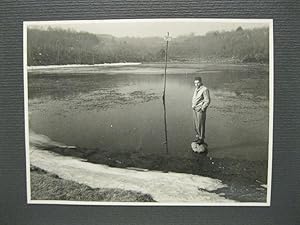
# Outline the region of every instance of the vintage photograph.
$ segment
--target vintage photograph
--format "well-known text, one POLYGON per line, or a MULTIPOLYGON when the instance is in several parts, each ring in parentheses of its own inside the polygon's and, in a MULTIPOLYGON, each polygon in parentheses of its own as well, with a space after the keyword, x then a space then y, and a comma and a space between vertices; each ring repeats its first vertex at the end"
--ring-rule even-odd
POLYGON ((128 20, 66 21, 38 21, 24 22, 24 87, 27 184, 27 200, 29 204, 126 205, 247 206, 271 206, 272 147, 273 135, 273 21, 267 19, 132 19, 128 20))

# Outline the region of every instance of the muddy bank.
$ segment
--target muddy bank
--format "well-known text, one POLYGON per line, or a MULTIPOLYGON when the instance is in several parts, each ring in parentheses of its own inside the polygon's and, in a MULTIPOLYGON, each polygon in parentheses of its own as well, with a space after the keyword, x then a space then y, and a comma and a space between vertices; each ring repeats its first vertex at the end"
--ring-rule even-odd
POLYGON ((213 192, 218 194, 223 192, 227 198, 243 202, 265 202, 267 189, 263 188, 261 185, 266 183, 267 175, 267 161, 252 161, 229 159, 230 158, 220 159, 208 157, 205 154, 191 153, 192 157, 186 158, 182 158, 166 155, 145 154, 137 152, 115 153, 99 149, 69 148, 51 146, 45 147, 44 145, 43 149, 67 156, 74 156, 93 163, 107 165, 112 167, 125 168, 132 167, 141 169, 154 170, 168 172, 178 172, 204 176, 219 179, 228 186, 213 192))
POLYGON ((155 171, 130 168, 122 168, 110 167, 106 165, 90 163, 74 157, 66 156, 32 147, 30 152, 31 164, 46 171, 57 175, 65 181, 72 181, 77 183, 84 184, 92 188, 110 189, 113 194, 115 189, 125 191, 132 191, 149 195, 156 201, 160 203, 214 203, 234 203, 235 201, 226 197, 224 193, 214 193, 220 189, 228 186, 220 180, 202 176, 184 173, 180 173, 155 171))

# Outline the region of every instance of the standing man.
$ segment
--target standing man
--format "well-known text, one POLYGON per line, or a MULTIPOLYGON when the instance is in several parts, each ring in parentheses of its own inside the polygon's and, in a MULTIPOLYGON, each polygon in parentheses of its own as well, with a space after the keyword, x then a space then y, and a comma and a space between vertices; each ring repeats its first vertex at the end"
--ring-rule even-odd
POLYGON ((193 96, 192 101, 193 117, 195 128, 196 134, 196 138, 195 143, 196 141, 199 145, 200 144, 204 143, 205 135, 205 130, 206 112, 208 105, 209 107, 210 101, 210 97, 208 88, 205 87, 202 83, 202 78, 200 77, 196 77, 194 81, 195 87, 196 87, 193 96))

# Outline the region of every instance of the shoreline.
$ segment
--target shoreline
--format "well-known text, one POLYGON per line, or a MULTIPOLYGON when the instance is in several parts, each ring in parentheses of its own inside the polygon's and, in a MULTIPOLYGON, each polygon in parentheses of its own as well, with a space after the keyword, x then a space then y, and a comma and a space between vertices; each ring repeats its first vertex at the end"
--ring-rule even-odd
MULTIPOLYGON (((116 189, 122 193, 125 192, 141 193, 146 196, 149 201, 150 198, 159 203, 232 203, 235 201, 225 196, 222 189, 228 187, 220 180, 207 177, 183 173, 167 172, 144 170, 142 171, 135 168, 118 168, 105 165, 90 163, 74 157, 64 156, 51 152, 32 147, 30 152, 31 158, 31 165, 42 169, 52 174, 57 178, 63 178, 59 181, 74 182, 79 183, 94 189, 97 188, 108 190, 108 195, 116 189)), ((57 188, 61 188, 61 185, 53 185, 57 188)), ((62 191, 64 197, 65 190, 59 189, 62 191)), ((82 200, 84 201, 88 200, 83 197, 82 200)), ((37 183, 32 183, 33 187, 37 183)))
POLYGON ((91 66, 106 67, 123 66, 134 66, 142 64, 141 62, 130 62, 126 63, 112 63, 94 64, 73 64, 55 65, 43 65, 31 66, 27 66, 28 71, 29 70, 40 69, 51 69, 60 68, 64 68, 71 67, 69 68, 80 67, 93 67, 91 66))
MULTIPOLYGON (((45 69, 51 69, 68 68, 89 67, 113 67, 134 66, 140 66, 152 64, 155 65, 162 65, 166 62, 162 61, 158 61, 154 62, 123 62, 113 63, 91 64, 63 64, 51 65, 53 64, 47 65, 33 65, 27 66, 27 70, 29 70, 29 72, 36 70, 45 69)), ((223 60, 199 60, 201 61, 193 60, 183 61, 171 60, 167 63, 170 65, 175 64, 184 64, 188 65, 197 64, 201 65, 202 64, 208 64, 206 65, 213 64, 211 65, 217 64, 224 65, 222 64, 231 65, 256 65, 267 66, 270 64, 266 62, 262 63, 263 62, 246 62, 231 60, 232 59, 226 60, 227 59, 223 60)))
POLYGON ((193 174, 208 176, 218 179, 225 176, 230 181, 232 176, 233 178, 242 177, 249 181, 258 181, 263 184, 267 182, 267 160, 251 160, 231 158, 226 157, 222 158, 211 157, 207 156, 207 153, 199 153, 193 152, 192 149, 188 149, 189 154, 184 157, 180 157, 175 155, 166 154, 146 153, 138 151, 134 151, 114 152, 109 150, 97 148, 83 148, 76 146, 69 146, 52 140, 47 136, 35 133, 34 131, 30 131, 30 146, 36 148, 53 152, 65 156, 70 156, 86 160, 88 162, 99 164, 104 164, 109 166, 123 168, 132 167, 150 170, 181 172, 187 172, 193 174))
POLYGON ((31 143, 31 148, 36 148, 46 152, 51 152, 62 156, 73 157, 82 161, 96 165, 105 165, 111 168, 127 169, 137 171, 159 171, 163 173, 170 173, 188 174, 221 180, 227 186, 211 192, 215 194, 223 193, 226 198, 232 199, 241 202, 265 202, 266 198, 267 188, 262 186, 266 183, 267 175, 267 163, 263 161, 259 162, 255 161, 238 160, 230 159, 220 159, 208 157, 204 154, 192 153, 193 158, 179 158, 168 155, 163 155, 132 153, 127 152, 121 153, 112 153, 108 151, 97 149, 84 149, 73 146, 66 146, 50 140, 45 140, 42 139, 33 141, 36 143, 31 143))

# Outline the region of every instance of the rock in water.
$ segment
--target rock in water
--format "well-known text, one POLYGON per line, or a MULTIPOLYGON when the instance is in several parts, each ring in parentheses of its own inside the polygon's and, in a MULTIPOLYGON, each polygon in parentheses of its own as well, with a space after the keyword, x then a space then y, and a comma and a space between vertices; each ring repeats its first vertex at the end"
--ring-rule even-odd
POLYGON ((197 153, 201 153, 209 151, 208 150, 208 145, 205 143, 200 144, 196 142, 192 142, 191 145, 192 150, 197 153))

